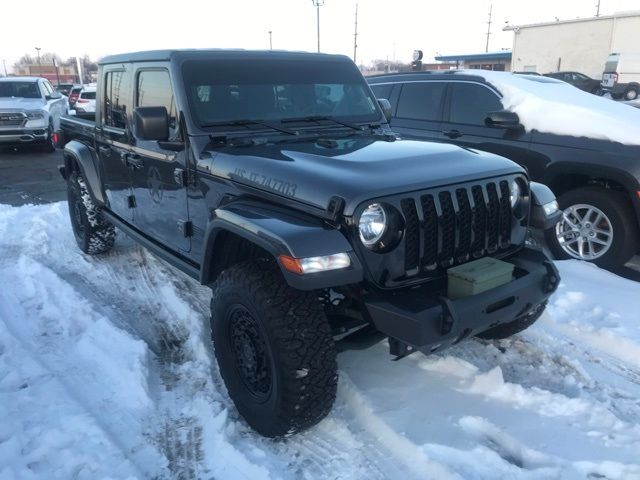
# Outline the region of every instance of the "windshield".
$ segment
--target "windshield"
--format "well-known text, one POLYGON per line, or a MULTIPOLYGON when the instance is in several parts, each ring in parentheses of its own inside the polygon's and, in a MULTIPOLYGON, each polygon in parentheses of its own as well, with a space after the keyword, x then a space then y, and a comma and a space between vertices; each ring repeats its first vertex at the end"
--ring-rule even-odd
POLYGON ((329 61, 262 59, 256 60, 238 59, 226 60, 194 60, 185 62, 183 69, 184 80, 195 121, 202 127, 241 120, 268 120, 273 121, 318 116, 328 116, 351 122, 371 122, 380 120, 380 115, 369 89, 355 65, 345 61, 329 61))
POLYGON ((40 92, 38 88, 37 82, 12 81, 14 82, 0 82, 0 97, 11 97, 34 98, 41 98, 40 92))

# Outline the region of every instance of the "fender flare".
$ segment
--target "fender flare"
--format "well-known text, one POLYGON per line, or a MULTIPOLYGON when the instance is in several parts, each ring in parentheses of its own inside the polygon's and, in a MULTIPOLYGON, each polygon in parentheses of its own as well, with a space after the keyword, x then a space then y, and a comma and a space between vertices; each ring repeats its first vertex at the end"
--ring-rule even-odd
POLYGON ((66 181, 68 175, 72 170, 72 164, 73 160, 77 164, 88 187, 89 192, 93 200, 97 205, 106 206, 107 204, 106 196, 103 189, 98 166, 96 155, 94 150, 86 145, 78 141, 72 140, 65 147, 63 153, 65 164, 60 167, 60 172, 66 181))
POLYGON ((238 201, 216 210, 206 229, 204 240, 204 252, 200 275, 201 284, 212 284, 216 277, 216 242, 221 232, 229 232, 239 236, 262 248, 275 258, 286 281, 294 288, 302 290, 313 290, 361 282, 363 278, 363 269, 348 240, 339 230, 318 219, 280 207, 262 204, 251 201, 238 201), (344 269, 300 275, 287 271, 277 260, 280 255, 285 255, 295 258, 302 258, 327 255, 346 252, 351 258, 351 266, 344 269))

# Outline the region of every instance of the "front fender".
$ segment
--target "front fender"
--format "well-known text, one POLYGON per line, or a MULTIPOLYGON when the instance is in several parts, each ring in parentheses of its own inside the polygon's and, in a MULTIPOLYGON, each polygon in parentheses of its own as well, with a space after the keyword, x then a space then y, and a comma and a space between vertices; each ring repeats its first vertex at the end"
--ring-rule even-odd
POLYGON ((88 187, 89 193, 96 204, 103 206, 107 205, 106 196, 103 189, 98 167, 97 157, 94 150, 83 143, 73 140, 66 144, 63 155, 65 162, 64 166, 60 171, 65 180, 73 168, 72 165, 73 161, 77 164, 88 187))
POLYGON ((337 253, 347 253, 352 260, 349 268, 303 275, 294 274, 285 269, 277 262, 289 286, 302 290, 313 290, 360 282, 363 278, 362 267, 349 242, 340 231, 319 219, 283 208, 249 201, 239 201, 215 210, 214 216, 210 221, 205 234, 204 256, 201 271, 201 283, 208 284, 215 280, 216 272, 216 260, 216 252, 221 250, 220 245, 215 244, 219 234, 226 231, 237 235, 257 245, 269 253, 276 259, 281 255, 299 258, 330 255, 337 253))

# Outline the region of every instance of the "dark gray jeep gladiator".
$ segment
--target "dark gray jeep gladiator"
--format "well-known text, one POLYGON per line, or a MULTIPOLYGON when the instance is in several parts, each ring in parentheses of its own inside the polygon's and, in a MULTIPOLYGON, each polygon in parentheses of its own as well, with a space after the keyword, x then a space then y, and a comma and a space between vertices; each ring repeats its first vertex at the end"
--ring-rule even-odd
MULTIPOLYGON (((353 62, 344 56, 267 51, 186 50, 142 52, 105 57, 99 64, 96 122, 63 117, 64 164, 59 168, 68 185, 68 204, 74 235, 83 253, 99 254, 113 247, 116 227, 183 272, 212 288, 211 328, 215 354, 230 396, 247 423, 263 436, 278 437, 313 426, 331 410, 338 382, 336 352, 342 348, 360 348, 387 337, 391 354, 398 358, 417 350, 427 353, 440 351, 469 337, 504 338, 529 327, 541 314, 560 277, 549 257, 526 242, 529 229, 548 227, 559 219, 554 195, 545 186, 530 182, 523 168, 500 156, 440 143, 398 140, 387 127, 388 101, 376 99, 353 62), (488 260, 510 268, 503 281, 465 295, 450 295, 453 269, 488 260)), ((485 281, 471 273, 470 286, 485 281)))

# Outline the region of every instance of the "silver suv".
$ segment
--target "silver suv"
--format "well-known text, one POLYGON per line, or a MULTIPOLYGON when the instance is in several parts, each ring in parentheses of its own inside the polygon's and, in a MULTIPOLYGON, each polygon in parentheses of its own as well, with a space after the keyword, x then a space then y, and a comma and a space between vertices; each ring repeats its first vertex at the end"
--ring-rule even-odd
POLYGON ((67 114, 68 102, 67 97, 55 91, 49 81, 43 78, 35 77, 7 77, 0 79, 0 146, 13 146, 27 144, 42 144, 46 150, 53 151, 55 148, 55 134, 59 129, 61 115, 67 114))

